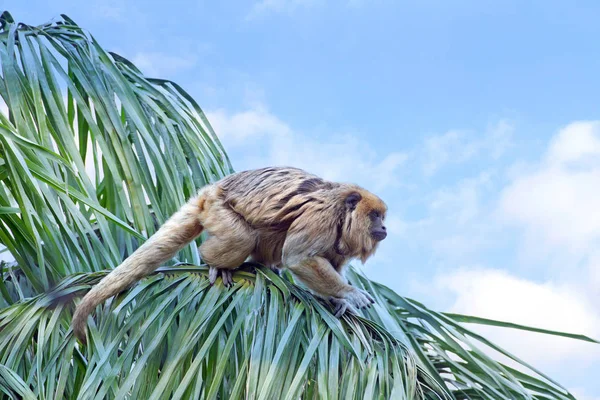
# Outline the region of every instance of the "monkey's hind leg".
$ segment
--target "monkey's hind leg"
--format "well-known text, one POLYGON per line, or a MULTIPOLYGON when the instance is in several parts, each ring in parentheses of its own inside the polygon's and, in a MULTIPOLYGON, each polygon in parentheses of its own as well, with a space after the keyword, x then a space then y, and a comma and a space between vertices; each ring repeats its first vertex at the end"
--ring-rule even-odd
POLYGON ((214 284, 219 274, 221 275, 224 286, 233 286, 232 272, 236 269, 243 263, 250 254, 253 249, 255 244, 251 235, 244 237, 228 237, 224 238, 215 236, 210 237, 198 248, 204 262, 209 265, 209 280, 211 284, 214 284))
POLYGON ((205 230, 209 234, 209 238, 200 245, 199 250, 202 260, 209 265, 209 279, 211 284, 215 283, 217 276, 221 275, 224 285, 229 286, 233 285, 232 271, 240 266, 252 252, 256 243, 256 234, 243 218, 224 203, 217 192, 208 192, 203 207, 203 211, 200 216, 200 221, 205 230))

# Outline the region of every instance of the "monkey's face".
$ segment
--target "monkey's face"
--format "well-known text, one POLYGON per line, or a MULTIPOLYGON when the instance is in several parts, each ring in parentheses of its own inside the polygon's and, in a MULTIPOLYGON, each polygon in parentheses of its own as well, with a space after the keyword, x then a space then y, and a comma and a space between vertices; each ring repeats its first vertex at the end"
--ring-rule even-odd
POLYGON ((345 241, 351 253, 361 258, 363 262, 374 253, 379 243, 387 237, 387 230, 384 223, 387 207, 383 201, 371 193, 366 191, 357 191, 349 194, 346 198, 347 215, 344 232, 346 232, 345 241))
POLYGON ((385 214, 378 210, 373 210, 369 213, 370 223, 370 235, 378 242, 386 238, 387 234, 386 225, 385 227, 384 222, 385 214))

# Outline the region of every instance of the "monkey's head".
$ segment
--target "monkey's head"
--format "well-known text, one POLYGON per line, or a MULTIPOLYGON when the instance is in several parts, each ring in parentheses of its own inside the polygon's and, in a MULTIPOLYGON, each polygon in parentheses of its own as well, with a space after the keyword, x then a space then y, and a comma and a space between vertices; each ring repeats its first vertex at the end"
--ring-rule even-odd
POLYGON ((344 221, 342 227, 341 244, 345 253, 353 257, 359 257, 363 263, 372 255, 374 254, 380 242, 386 238, 387 232, 384 221, 387 210, 387 206, 380 198, 369 192, 360 188, 356 188, 345 194, 344 204, 346 211, 344 221))

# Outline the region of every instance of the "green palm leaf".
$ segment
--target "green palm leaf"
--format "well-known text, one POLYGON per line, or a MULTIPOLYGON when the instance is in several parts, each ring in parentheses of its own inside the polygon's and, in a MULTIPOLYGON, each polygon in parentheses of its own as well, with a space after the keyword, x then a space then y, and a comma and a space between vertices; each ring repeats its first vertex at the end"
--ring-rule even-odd
POLYGON ((247 265, 235 274, 235 287, 209 286, 195 243, 182 250, 174 261, 190 264, 164 267, 100 307, 90 321, 90 341, 84 347, 74 339, 70 326, 74 301, 128 255, 199 188, 232 172, 231 164, 199 105, 174 82, 147 78, 127 60, 107 51, 66 16, 55 22, 36 27, 16 23, 6 11, 0 17, 0 95, 10 112, 0 115, 0 243, 15 257, 15 263, 0 263, 0 392, 10 398, 64 399, 142 398, 359 399, 574 399, 565 389, 532 367, 465 327, 463 323, 477 323, 565 336, 589 341, 593 339, 468 316, 438 313, 379 284, 350 269, 349 278, 354 285, 367 289, 378 299, 374 307, 358 315, 334 319, 328 304, 323 303, 295 284, 289 273, 279 276, 263 266, 247 265), (482 350, 489 346, 513 361, 507 366, 482 350))

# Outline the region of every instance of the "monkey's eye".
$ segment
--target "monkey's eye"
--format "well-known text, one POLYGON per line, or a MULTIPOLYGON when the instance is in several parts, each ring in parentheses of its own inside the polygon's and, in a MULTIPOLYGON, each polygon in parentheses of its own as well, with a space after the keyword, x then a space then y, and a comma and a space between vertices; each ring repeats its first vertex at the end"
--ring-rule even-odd
POLYGON ((381 216, 380 212, 376 210, 374 210, 369 213, 370 218, 373 219, 380 218, 381 216))

